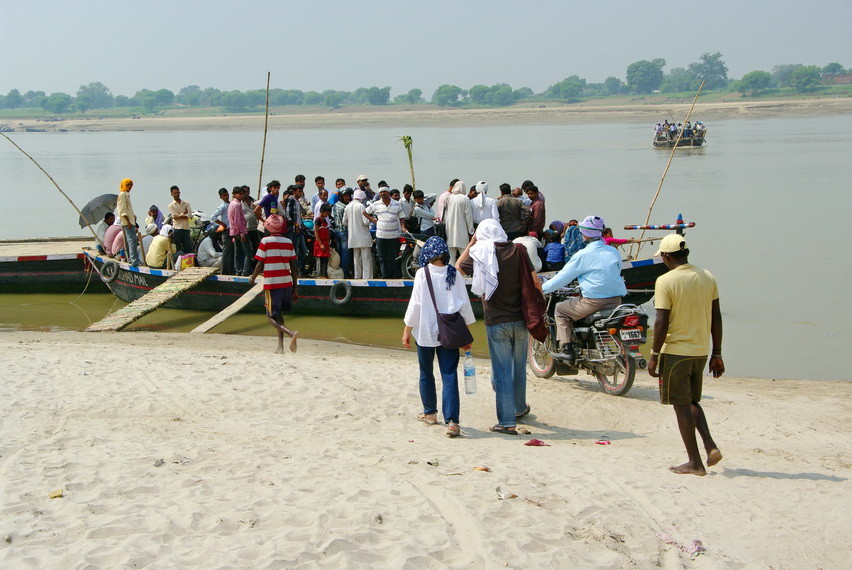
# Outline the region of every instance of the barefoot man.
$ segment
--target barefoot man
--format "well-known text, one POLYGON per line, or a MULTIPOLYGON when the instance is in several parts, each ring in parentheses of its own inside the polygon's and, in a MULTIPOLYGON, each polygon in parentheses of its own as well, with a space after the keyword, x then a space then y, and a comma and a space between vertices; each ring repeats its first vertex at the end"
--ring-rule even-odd
POLYGON ((722 335, 722 323, 717 285, 712 273, 688 263, 689 250, 683 236, 671 233, 663 239, 655 256, 660 256, 670 271, 657 279, 655 289, 655 301, 656 315, 653 344, 648 369, 651 376, 659 377, 660 403, 673 405, 676 414, 679 430, 688 454, 688 462, 678 466, 671 466, 670 470, 679 474, 705 475, 706 471, 698 449, 696 431, 701 436, 707 455, 707 466, 712 466, 721 461, 722 455, 711 436, 704 412, 699 403, 702 390, 702 377, 708 346, 712 340, 709 369, 715 379, 725 372, 721 351, 722 335))
POLYGON ((292 331, 285 326, 283 315, 289 311, 293 302, 297 300, 296 287, 298 273, 297 268, 297 258, 292 242, 282 235, 286 230, 286 222, 280 215, 272 214, 266 218, 264 225, 269 235, 261 240, 254 259, 258 262, 249 280, 252 284, 262 272, 264 280, 265 306, 269 322, 278 332, 278 344, 276 353, 283 353, 283 340, 285 332, 291 339, 289 347, 292 352, 296 352, 299 331, 292 331))

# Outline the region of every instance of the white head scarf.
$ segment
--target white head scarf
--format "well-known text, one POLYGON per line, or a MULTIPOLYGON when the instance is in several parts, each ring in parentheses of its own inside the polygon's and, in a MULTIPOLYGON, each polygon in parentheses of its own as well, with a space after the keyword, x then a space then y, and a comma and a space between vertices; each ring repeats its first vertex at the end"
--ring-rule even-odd
POLYGON ((488 189, 488 183, 484 181, 481 181, 476 184, 475 188, 479 195, 474 200, 478 199, 479 203, 479 207, 484 207, 484 200, 486 196, 488 189))
POLYGON ((472 282, 472 289, 473 293, 488 300, 496 289, 498 285, 498 276, 499 268, 495 248, 495 242, 507 242, 508 238, 505 232, 497 221, 492 219, 485 219, 478 226, 475 234, 477 239, 476 243, 471 247, 469 253, 474 262, 474 272, 472 282))
POLYGON ((462 194, 467 195, 467 189, 465 183, 460 180, 456 182, 451 191, 452 194, 462 194))

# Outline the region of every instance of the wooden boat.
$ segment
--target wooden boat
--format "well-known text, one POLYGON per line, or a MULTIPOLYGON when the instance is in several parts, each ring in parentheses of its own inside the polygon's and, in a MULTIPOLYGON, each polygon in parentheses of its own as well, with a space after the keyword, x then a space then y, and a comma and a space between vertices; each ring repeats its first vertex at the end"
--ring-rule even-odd
POLYGON ((93 275, 84 253, 65 253, 50 255, 24 255, 0 257, 0 293, 79 293, 85 289, 91 292, 107 292, 106 288, 96 274, 93 275))
MULTIPOLYGON (((399 316, 404 315, 414 282, 410 279, 391 279, 353 280, 300 278, 298 282, 298 299, 292 310, 297 313, 314 313, 348 315, 384 315, 399 316)), ((141 297, 177 272, 169 270, 137 267, 100 255, 87 249, 84 253, 114 295, 122 301, 131 302, 141 297)), ((252 287, 247 277, 214 275, 202 281, 199 285, 168 302, 164 307, 218 312, 225 309, 252 287)), ((659 258, 625 262, 622 272, 629 291, 626 302, 639 304, 649 300, 653 295, 654 281, 667 270, 659 258)), ((258 313, 264 312, 263 297, 259 296, 243 310, 258 313)), ((471 300, 475 315, 482 316, 481 300, 471 294, 471 300)), ((542 278, 550 277, 555 273, 541 273, 542 278)), ((470 290, 471 280, 465 277, 466 284, 470 290)))
POLYGON ((675 146, 676 141, 677 143, 677 148, 696 147, 702 147, 705 141, 706 133, 706 129, 699 131, 696 130, 692 136, 688 137, 682 137, 679 142, 674 139, 669 139, 666 134, 660 135, 655 135, 653 141, 653 146, 656 148, 666 148, 670 149, 675 146))

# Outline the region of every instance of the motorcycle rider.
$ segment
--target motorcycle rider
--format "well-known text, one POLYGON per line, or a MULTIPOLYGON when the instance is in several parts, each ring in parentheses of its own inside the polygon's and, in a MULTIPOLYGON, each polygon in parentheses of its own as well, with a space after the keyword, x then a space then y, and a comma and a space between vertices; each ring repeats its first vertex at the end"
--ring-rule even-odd
POLYGON ((557 304, 555 308, 555 317, 557 328, 557 339, 560 344, 558 358, 573 363, 576 357, 572 342, 573 332, 572 323, 600 310, 616 307, 622 303, 622 296, 628 292, 620 273, 622 265, 621 256, 615 248, 606 245, 601 238, 605 226, 603 218, 591 215, 584 219, 579 228, 585 242, 586 246, 575 254, 555 276, 543 284, 543 293, 546 295, 571 283, 574 279, 578 279, 582 297, 573 297, 557 304))

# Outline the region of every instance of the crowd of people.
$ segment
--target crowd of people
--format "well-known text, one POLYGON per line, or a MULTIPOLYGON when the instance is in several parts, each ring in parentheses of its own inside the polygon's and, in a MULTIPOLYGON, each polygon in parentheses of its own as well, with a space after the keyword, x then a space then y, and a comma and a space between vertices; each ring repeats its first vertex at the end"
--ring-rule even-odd
POLYGON ((706 127, 701 121, 697 121, 694 126, 688 121, 685 123, 670 123, 666 120, 661 123, 659 122, 654 126, 655 140, 659 141, 668 140, 673 140, 677 139, 678 135, 682 133, 682 138, 690 139, 694 137, 703 138, 706 131, 706 127))
POLYGON ((421 240, 436 235, 446 240, 450 253, 450 262, 454 264, 482 220, 496 220, 510 240, 526 246, 536 271, 558 271, 583 244, 576 229, 577 221, 546 223, 545 194, 529 179, 516 188, 507 183, 499 184, 499 198, 489 196, 489 184, 483 180, 469 187, 461 180, 452 179, 444 192, 428 195, 406 183, 401 190, 393 189, 382 179, 374 190, 367 175, 358 175, 354 189, 342 178, 336 178, 333 190, 327 189, 324 176, 314 177, 315 192, 307 198, 304 175, 297 175, 285 190, 277 179, 269 182, 258 200, 246 185, 218 189, 219 205, 208 218, 193 210, 176 184, 169 189, 172 200, 163 212, 157 205, 149 206, 144 224, 139 225, 130 202, 131 179, 122 180, 116 215, 107 214, 96 230, 104 253, 127 260, 130 264, 162 268, 180 268, 179 257, 194 256, 193 265, 221 267, 221 274, 251 276, 256 264, 255 258, 261 239, 267 234, 263 224, 271 214, 280 214, 287 224, 286 237, 292 241, 297 257, 298 275, 327 278, 330 263, 346 279, 374 278, 377 274, 386 279, 402 277, 399 238, 407 232, 421 240))

